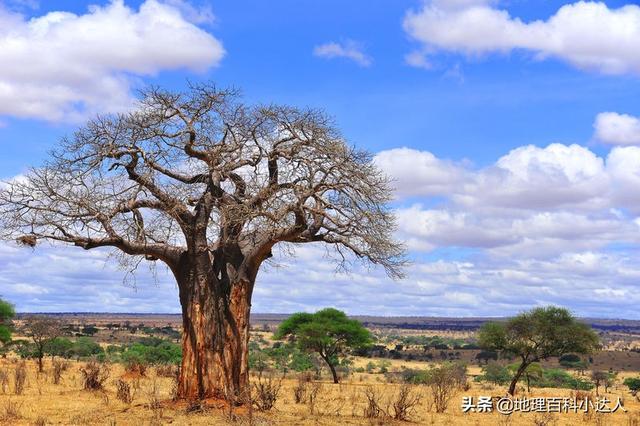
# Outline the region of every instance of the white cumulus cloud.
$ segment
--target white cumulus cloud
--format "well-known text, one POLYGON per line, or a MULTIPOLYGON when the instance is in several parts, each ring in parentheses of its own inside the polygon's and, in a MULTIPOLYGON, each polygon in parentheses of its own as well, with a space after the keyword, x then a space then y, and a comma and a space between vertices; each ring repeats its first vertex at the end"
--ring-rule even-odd
POLYGON ((366 67, 370 66, 372 63, 372 59, 367 55, 364 52, 361 44, 352 40, 348 40, 343 43, 330 42, 315 47, 312 53, 316 56, 330 59, 335 58, 346 58, 356 63, 361 66, 366 67))
POLYGON ((58 11, 29 19, 0 8, 0 115, 57 120, 76 120, 97 112, 125 110, 131 103, 130 86, 134 77, 155 75, 164 70, 188 69, 197 72, 202 72, 218 64, 225 52, 220 41, 190 21, 187 14, 199 22, 212 17, 204 12, 198 14, 180 1, 163 2, 158 0, 145 0, 136 11, 119 0, 114 0, 104 7, 92 6, 82 15, 58 11))
MULTIPOLYGON (((419 52, 427 56, 441 50, 471 55, 479 55, 497 52, 506 53, 516 50, 531 52, 538 60, 554 56, 579 68, 610 74, 640 73, 640 7, 632 4, 617 8, 610 8, 602 2, 582 1, 560 7, 555 14, 545 20, 525 21, 498 7, 495 2, 478 0, 435 0, 425 2, 420 10, 412 10, 407 13, 403 22, 405 31, 421 45, 419 52)), ((414 52, 409 58, 409 64, 421 66, 422 62, 417 59, 418 53, 414 52)), ((424 63, 430 62, 425 58, 424 63)))
POLYGON ((445 160, 439 159, 431 153, 403 147, 383 151, 377 154, 374 159, 376 164, 394 179, 395 194, 402 197, 415 195, 426 196, 432 196, 450 193, 452 189, 463 183, 466 177, 466 169, 461 165, 445 160))
POLYGON ((547 258, 571 251, 589 251, 602 250, 613 244, 624 243, 635 245, 640 243, 640 197, 636 196, 640 183, 640 147, 615 147, 604 159, 583 146, 554 143, 543 148, 529 145, 514 149, 487 167, 475 169, 468 165, 438 158, 432 154, 406 148, 383 151, 376 156, 376 163, 395 180, 400 205, 397 209, 400 236, 413 250, 426 251, 448 247, 478 249, 487 255, 511 258, 547 258), (413 204, 407 206, 403 201, 409 199, 413 204))
POLYGON ((595 133, 594 136, 597 140, 608 144, 619 145, 640 145, 640 118, 626 114, 622 114, 614 112, 604 112, 597 115, 594 124, 595 133))

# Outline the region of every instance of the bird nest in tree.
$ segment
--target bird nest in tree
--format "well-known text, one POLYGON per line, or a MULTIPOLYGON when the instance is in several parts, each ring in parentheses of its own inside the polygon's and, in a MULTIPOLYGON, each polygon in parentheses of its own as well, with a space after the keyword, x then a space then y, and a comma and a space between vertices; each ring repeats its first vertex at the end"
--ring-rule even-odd
POLYGON ((35 236, 29 235, 25 235, 17 238, 16 242, 22 245, 31 247, 35 247, 37 243, 37 239, 35 236))

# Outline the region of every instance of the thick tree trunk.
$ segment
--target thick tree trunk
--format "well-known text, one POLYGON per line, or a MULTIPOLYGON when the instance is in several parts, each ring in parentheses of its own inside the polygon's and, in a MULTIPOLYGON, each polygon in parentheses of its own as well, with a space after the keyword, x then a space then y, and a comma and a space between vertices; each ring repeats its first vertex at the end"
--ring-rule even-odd
POLYGON ((198 267, 204 263, 197 261, 186 261, 177 275, 182 309, 183 323, 182 346, 183 355, 178 387, 178 398, 191 399, 220 398, 240 405, 247 399, 249 392, 248 350, 250 303, 253 283, 246 279, 229 280, 226 271, 219 270, 216 275, 214 268, 198 267))

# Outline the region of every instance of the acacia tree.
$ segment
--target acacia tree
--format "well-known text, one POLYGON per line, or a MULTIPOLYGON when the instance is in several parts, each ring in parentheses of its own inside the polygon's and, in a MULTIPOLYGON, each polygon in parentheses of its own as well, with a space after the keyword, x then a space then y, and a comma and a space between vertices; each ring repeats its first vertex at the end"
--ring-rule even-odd
POLYGON ((334 383, 340 383, 335 366, 340 362, 340 357, 344 357, 349 351, 370 346, 373 341, 371 334, 359 321, 350 319, 344 312, 331 308, 325 308, 313 314, 301 312, 293 314, 281 323, 274 337, 278 339, 282 339, 289 336, 296 340, 297 344, 301 350, 317 353, 328 366, 332 374, 334 383))
POLYGON ((599 341, 597 334, 587 325, 575 319, 567 309, 551 306, 536 308, 522 313, 502 323, 498 322, 489 322, 484 324, 479 331, 478 338, 479 345, 484 349, 488 350, 501 351, 507 355, 518 356, 521 360, 520 364, 515 371, 508 391, 510 395, 514 395, 517 383, 531 364, 553 357, 559 357, 568 353, 588 354, 598 349, 599 341))
POLYGON ((61 323, 57 320, 53 318, 45 316, 31 316, 25 319, 24 331, 25 335, 29 337, 33 340, 35 348, 35 354, 38 360, 39 371, 43 373, 43 360, 48 344, 61 335, 61 323))
POLYGON ((162 261, 170 268, 177 282, 183 318, 183 356, 178 392, 183 398, 234 397, 248 389, 248 350, 251 297, 260 266, 271 257, 275 246, 325 242, 341 266, 348 266, 354 259, 383 266, 390 276, 400 276, 403 263, 403 247, 393 240, 394 219, 387 205, 391 195, 388 179, 374 166, 370 153, 349 147, 323 112, 279 106, 249 106, 242 104, 236 92, 202 84, 178 94, 151 87, 143 92, 137 110, 126 114, 96 117, 60 143, 44 166, 31 170, 24 179, 7 182, 0 194, 0 218, 4 236, 33 247, 41 239, 65 242, 88 250, 111 246, 126 255, 122 259, 162 261))

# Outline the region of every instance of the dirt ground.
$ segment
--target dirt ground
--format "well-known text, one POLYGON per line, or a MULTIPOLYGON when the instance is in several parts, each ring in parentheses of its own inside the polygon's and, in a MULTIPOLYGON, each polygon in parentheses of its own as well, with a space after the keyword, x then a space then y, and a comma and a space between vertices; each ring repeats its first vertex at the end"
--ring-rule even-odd
MULTIPOLYGON (((600 394, 615 402, 619 398, 623 399, 626 412, 619 410, 614 414, 580 413, 559 414, 519 413, 508 416, 493 413, 461 412, 462 397, 503 396, 506 388, 472 383, 469 390, 456 392, 452 397, 445 413, 436 413, 430 409, 431 392, 424 386, 413 387, 411 392, 420 394, 420 402, 409 414, 409 421, 395 421, 383 416, 372 419, 364 417, 366 403, 365 390, 370 389, 380 396, 381 406, 393 414, 392 400, 398 393, 400 385, 385 383, 381 374, 355 374, 339 386, 322 380, 318 385, 307 384, 307 393, 317 387, 317 395, 313 402, 294 403, 294 388, 299 382, 293 376, 282 379, 280 392, 274 408, 268 412, 236 408, 231 410, 227 407, 195 409, 190 414, 187 405, 171 403, 173 378, 158 377, 154 369, 149 369, 144 377, 126 374, 121 365, 113 365, 103 391, 83 391, 81 369, 83 362, 70 362, 68 370, 63 373, 60 384, 54 385, 51 361, 47 360, 44 373, 38 375, 36 363, 28 361, 25 388, 22 395, 14 395, 14 374, 18 359, 0 359, 0 425, 162 425, 166 424, 183 425, 366 425, 409 424, 432 425, 574 425, 579 424, 640 426, 640 402, 620 383, 624 378, 636 374, 624 373, 619 377, 619 383, 605 395, 601 388, 600 394), (133 401, 129 404, 117 400, 115 381, 122 377, 132 387, 133 401), (3 386, 3 371, 8 377, 3 386)), ((519 397, 571 397, 571 391, 562 389, 532 389, 531 394, 521 393, 519 397)), ((471 368, 470 374, 478 373, 471 368)))

